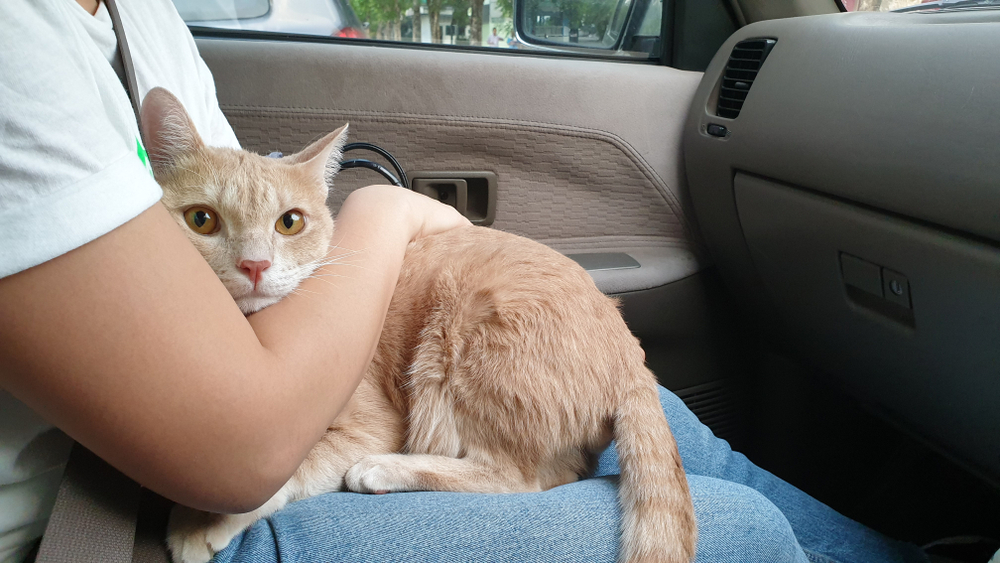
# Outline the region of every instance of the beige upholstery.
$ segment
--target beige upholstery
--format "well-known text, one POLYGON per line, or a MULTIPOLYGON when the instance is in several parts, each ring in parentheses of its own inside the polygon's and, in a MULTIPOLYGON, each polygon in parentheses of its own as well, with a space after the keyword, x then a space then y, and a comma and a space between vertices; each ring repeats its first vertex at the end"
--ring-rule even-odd
POLYGON ((139 485, 78 444, 74 444, 59 490, 55 505, 36 558, 36 563, 127 563, 131 561, 136 528, 136 518, 140 495, 139 485))
MULTIPOLYGON (((494 227, 535 238, 565 252, 612 249, 642 254, 643 271, 604 274, 603 289, 620 293, 669 283, 698 270, 700 254, 689 218, 680 149, 681 129, 700 74, 658 66, 576 60, 367 46, 202 39, 198 46, 217 78, 219 101, 245 147, 260 152, 291 152, 346 122, 351 122, 351 140, 374 142, 390 150, 408 170, 492 171, 498 175, 498 205, 494 227)), ((370 171, 353 170, 338 177, 329 202, 335 211, 352 189, 381 180, 370 171)))

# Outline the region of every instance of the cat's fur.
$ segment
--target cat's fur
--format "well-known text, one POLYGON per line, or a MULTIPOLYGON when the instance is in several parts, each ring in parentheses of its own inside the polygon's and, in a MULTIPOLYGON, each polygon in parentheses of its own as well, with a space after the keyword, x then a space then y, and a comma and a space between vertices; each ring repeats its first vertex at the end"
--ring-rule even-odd
MULTIPOLYGON (((373 362, 349 404, 285 486, 267 504, 248 514, 218 515, 177 507, 172 516, 167 541, 176 561, 206 561, 244 528, 293 501, 331 491, 384 492, 420 490, 487 492, 541 491, 580 479, 592 471, 598 455, 615 437, 622 471, 619 494, 623 515, 619 561, 680 563, 692 560, 697 539, 694 513, 677 448, 660 406, 655 378, 644 365, 644 353, 622 320, 615 301, 603 295, 577 263, 538 243, 496 230, 472 227, 421 239, 409 245, 373 362)), ((202 143, 178 101, 159 88, 149 94, 143 105, 144 129, 157 180, 164 188, 163 202, 221 278, 246 314, 277 301, 313 272, 326 255, 334 224, 325 205, 328 180, 337 170, 346 127, 324 137, 296 155, 274 160, 238 150, 208 148, 202 143), (199 235, 186 226, 182 212, 198 203, 216 209, 225 226, 216 235, 199 235), (303 211, 308 222, 301 233, 289 237, 275 232, 274 221, 292 207, 303 211), (236 264, 247 258, 273 261, 256 291, 236 264)))

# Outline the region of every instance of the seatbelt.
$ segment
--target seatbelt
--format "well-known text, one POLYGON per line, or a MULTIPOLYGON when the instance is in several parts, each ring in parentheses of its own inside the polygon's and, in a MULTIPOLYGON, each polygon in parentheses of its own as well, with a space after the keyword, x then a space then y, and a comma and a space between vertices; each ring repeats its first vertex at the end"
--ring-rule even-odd
MULTIPOLYGON (((73 446, 52 512, 35 559, 35 563, 128 563, 132 561, 141 486, 77 443, 73 446)), ((105 0, 117 38, 119 59, 124 71, 123 85, 127 91, 141 133, 138 90, 131 58, 121 20, 115 0, 105 0)))
POLYGON ((79 444, 74 444, 56 499, 55 505, 41 542, 35 563, 130 563, 132 559, 140 494, 140 486, 79 444))
POLYGON ((141 101, 138 92, 138 88, 133 64, 121 19, 115 0, 104 0, 110 15, 117 40, 119 61, 123 69, 124 74, 123 85, 130 100, 141 137, 142 133, 140 105, 141 101))

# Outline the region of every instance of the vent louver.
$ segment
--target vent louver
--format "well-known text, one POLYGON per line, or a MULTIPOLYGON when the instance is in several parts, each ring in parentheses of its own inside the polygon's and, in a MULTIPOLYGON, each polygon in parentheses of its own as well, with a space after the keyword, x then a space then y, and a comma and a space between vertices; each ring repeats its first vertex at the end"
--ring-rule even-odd
POLYGON ((734 119, 739 115, 747 95, 764 61, 776 42, 775 39, 760 38, 741 41, 735 45, 726 66, 717 104, 717 116, 734 119))

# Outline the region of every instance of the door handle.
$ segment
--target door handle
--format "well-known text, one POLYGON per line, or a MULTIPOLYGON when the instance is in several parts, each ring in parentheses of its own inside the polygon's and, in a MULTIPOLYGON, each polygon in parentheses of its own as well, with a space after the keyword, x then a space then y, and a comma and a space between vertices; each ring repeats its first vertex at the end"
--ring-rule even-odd
POLYGON ((497 203, 497 176, 492 172, 468 172, 454 171, 450 172, 419 171, 408 174, 411 189, 454 207, 475 225, 487 226, 494 223, 497 203))

